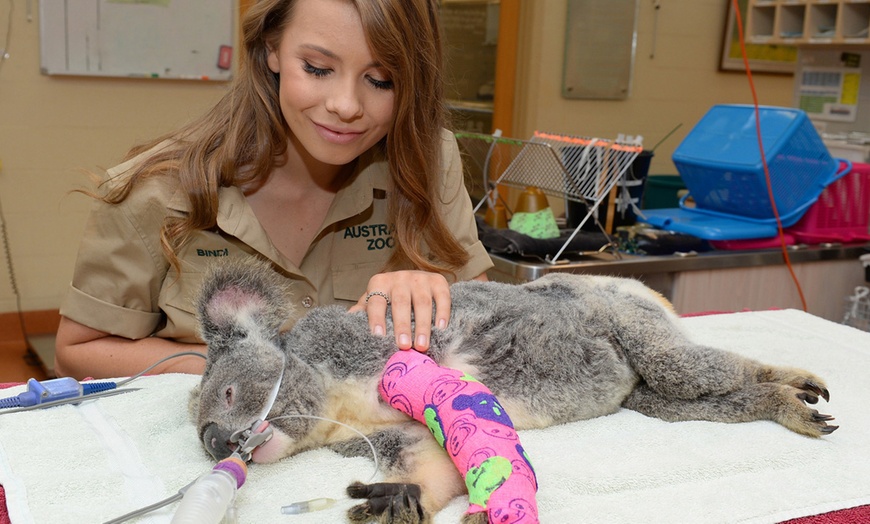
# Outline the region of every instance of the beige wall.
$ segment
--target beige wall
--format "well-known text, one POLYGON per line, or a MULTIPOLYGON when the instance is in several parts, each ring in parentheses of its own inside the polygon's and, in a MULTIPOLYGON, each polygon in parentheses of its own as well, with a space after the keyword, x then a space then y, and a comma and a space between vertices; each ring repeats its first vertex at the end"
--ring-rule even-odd
MULTIPOLYGON (((39 43, 37 14, 28 22, 22 1, 13 13, 10 56, 0 71, 0 193, 22 310, 58 308, 71 277, 78 241, 89 208, 87 198, 67 192, 86 183, 80 170, 96 170, 114 165, 132 144, 174 128, 216 102, 226 87, 221 84, 189 82, 47 77, 39 74, 39 43)), ((514 135, 527 137, 534 129, 614 138, 617 133, 644 135, 650 147, 680 122, 684 127, 657 150, 653 172, 671 173, 670 153, 710 105, 717 103, 749 103, 751 99, 744 76, 717 72, 718 57, 726 0, 661 0, 655 58, 649 59, 653 38, 653 0, 640 0, 637 52, 632 95, 627 101, 568 101, 560 96, 566 0, 523 0, 520 76, 514 135)), ((791 77, 756 76, 762 104, 790 105, 791 77)), ((14 311, 17 304, 7 277, 0 275, 0 312, 14 311)), ((5 31, 7 5, 0 6, 0 31, 5 31)))
MULTIPOLYGON (((78 242, 89 207, 89 199, 80 195, 68 195, 71 189, 88 186, 83 170, 95 171, 115 165, 133 144, 171 130, 216 102, 225 90, 226 83, 44 76, 40 74, 38 15, 34 1, 33 21, 28 21, 24 2, 15 1, 8 58, 0 71, 0 196, 22 310, 58 309, 71 277, 78 242)), ((8 276, 5 258, 0 266, 0 312, 15 311, 16 303, 8 276)), ((7 1, 0 4, 0 47, 4 39, 8 12, 7 1)))
MULTIPOLYGON (((744 74, 718 72, 719 57, 727 0, 639 0, 636 53, 631 96, 625 101, 601 101, 569 100, 561 97, 561 89, 567 6, 567 0, 522 0, 520 52, 514 134, 520 138, 528 137, 536 130, 615 139, 618 133, 643 136, 645 146, 652 147, 678 125, 683 126, 656 150, 651 172, 664 174, 677 173, 670 159, 674 149, 709 108, 716 103, 751 103, 753 99, 744 74), (657 23, 654 16, 656 2, 660 5, 657 23), (650 58, 655 42, 654 57, 650 58)), ((754 78, 761 104, 790 106, 792 98, 792 76, 755 74, 754 78)))

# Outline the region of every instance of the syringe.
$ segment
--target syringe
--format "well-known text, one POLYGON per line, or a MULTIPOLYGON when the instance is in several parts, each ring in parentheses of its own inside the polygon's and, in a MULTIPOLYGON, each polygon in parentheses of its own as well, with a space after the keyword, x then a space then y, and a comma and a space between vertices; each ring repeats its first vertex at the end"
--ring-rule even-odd
POLYGON ((332 507, 336 501, 331 498, 317 498, 308 501, 296 502, 281 508, 281 513, 290 515, 307 513, 309 512, 318 511, 332 507))

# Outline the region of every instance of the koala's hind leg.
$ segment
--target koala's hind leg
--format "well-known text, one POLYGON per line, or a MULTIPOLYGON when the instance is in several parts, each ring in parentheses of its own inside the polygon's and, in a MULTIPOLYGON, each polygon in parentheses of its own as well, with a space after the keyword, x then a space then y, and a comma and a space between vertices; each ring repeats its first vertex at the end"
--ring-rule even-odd
POLYGON ((754 381, 758 366, 756 362, 732 353, 692 343, 664 312, 647 311, 633 318, 634 323, 618 325, 615 333, 632 367, 652 390, 665 397, 677 399, 694 399, 708 395, 720 395, 735 391, 749 381, 754 381))
POLYGON ((817 376, 801 370, 769 366, 731 352, 692 343, 666 312, 642 306, 629 312, 617 319, 615 332, 633 368, 643 380, 623 403, 624 407, 667 420, 705 420, 725 422, 743 422, 757 420, 773 420, 798 433, 815 436, 829 433, 837 428, 826 423, 832 418, 806 406, 818 402, 819 396, 828 400, 829 394, 824 382, 817 376))
POLYGON ((816 379, 808 377, 800 382, 802 387, 776 382, 747 383, 735 391, 719 395, 707 395, 692 399, 680 399, 665 396, 643 383, 639 384, 623 404, 626 408, 669 421, 704 420, 730 423, 760 420, 772 420, 800 434, 816 437, 831 433, 838 427, 826 424, 833 418, 823 414, 805 404, 818 402, 818 394, 827 398, 827 392, 816 379))
POLYGON ((817 383, 821 386, 819 394, 824 387, 820 379, 805 372, 771 367, 734 353, 692 342, 684 333, 673 316, 659 307, 652 307, 647 303, 637 302, 635 308, 628 308, 614 319, 613 335, 624 351, 631 366, 652 390, 667 398, 691 400, 710 395, 721 395, 737 391, 749 383, 772 382, 787 384, 797 388, 813 391, 807 384, 817 383))
MULTIPOLYGON (((432 516, 445 506, 450 500, 466 492, 461 476, 443 448, 439 446, 426 427, 416 422, 410 422, 369 436, 377 451, 385 481, 374 484, 355 483, 348 487, 348 494, 353 498, 364 499, 362 503, 350 509, 348 515, 352 522, 408 523, 413 524, 430 522, 432 516)), ((346 455, 371 455, 368 446, 359 439, 344 444, 332 445, 332 449, 346 455)))

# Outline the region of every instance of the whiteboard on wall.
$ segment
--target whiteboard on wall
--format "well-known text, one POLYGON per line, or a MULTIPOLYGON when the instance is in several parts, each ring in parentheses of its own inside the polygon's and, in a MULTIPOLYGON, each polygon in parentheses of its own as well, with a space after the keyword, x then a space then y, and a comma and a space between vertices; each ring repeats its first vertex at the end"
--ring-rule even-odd
POLYGON ((235 0, 41 0, 39 5, 41 70, 43 74, 217 80, 230 79, 234 39, 235 0))

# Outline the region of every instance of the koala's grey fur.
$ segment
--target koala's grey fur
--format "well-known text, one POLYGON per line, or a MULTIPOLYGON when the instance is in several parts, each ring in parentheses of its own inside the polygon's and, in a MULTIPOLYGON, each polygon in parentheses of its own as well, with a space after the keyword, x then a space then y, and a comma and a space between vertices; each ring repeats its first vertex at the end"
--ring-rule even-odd
MULTIPOLYGON (((809 372, 765 365, 725 351, 692 343, 681 330, 678 319, 664 299, 635 280, 554 273, 521 286, 490 282, 462 282, 451 286, 452 306, 448 328, 433 331, 428 354, 441 365, 462 370, 489 386, 519 429, 538 428, 610 414, 623 407, 669 421, 692 420, 739 422, 768 419, 804 435, 819 437, 837 428, 826 423, 831 418, 805 405, 829 397, 824 381, 809 372)), ((371 436, 385 465, 387 480, 399 487, 382 494, 383 486, 353 486, 350 493, 370 500, 351 510, 351 519, 362 521, 377 517, 386 522, 423 522, 466 488, 451 462, 425 427, 386 405, 378 396, 377 384, 385 363, 396 348, 390 328, 385 336, 372 336, 364 313, 351 314, 339 306, 315 308, 288 332, 278 333, 287 314, 281 282, 267 265, 232 263, 216 267, 206 279, 198 304, 202 335, 208 346, 208 361, 193 404, 201 437, 207 450, 218 459, 231 454, 230 433, 250 426, 261 411, 284 363, 284 376, 270 418, 285 414, 309 414, 341 420, 371 436)), ((369 454, 354 434, 336 425, 312 419, 295 418, 274 420, 275 437, 253 459, 271 461, 326 444, 344 454, 369 454)))

